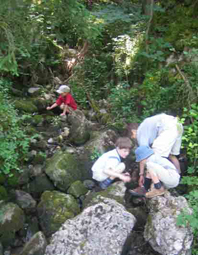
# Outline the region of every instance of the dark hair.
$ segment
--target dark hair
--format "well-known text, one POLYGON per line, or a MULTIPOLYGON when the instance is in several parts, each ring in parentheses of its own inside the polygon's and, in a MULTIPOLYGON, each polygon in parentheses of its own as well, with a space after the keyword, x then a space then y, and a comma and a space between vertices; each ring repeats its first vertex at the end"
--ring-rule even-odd
POLYGON ((130 138, 126 137, 119 137, 116 142, 115 144, 117 148, 118 147, 120 149, 125 149, 123 148, 130 149, 132 146, 132 142, 130 138))
POLYGON ((128 123, 125 128, 124 133, 123 131, 123 136, 125 136, 131 138, 131 131, 134 130, 132 129, 137 130, 139 125, 138 123, 128 123))

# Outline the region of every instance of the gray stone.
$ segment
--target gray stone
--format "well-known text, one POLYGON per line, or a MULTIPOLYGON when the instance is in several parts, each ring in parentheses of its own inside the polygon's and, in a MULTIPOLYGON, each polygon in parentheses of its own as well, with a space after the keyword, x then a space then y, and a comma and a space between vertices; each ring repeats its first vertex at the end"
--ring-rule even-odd
POLYGON ((31 195, 21 190, 15 190, 15 196, 16 202, 20 207, 21 208, 26 211, 28 211, 26 212, 32 211, 34 210, 36 206, 36 202, 32 197, 31 195))
POLYGON ((122 205, 111 199, 100 197, 100 202, 94 205, 87 208, 79 215, 73 219, 66 221, 60 230, 53 235, 50 243, 46 249, 45 255, 51 255, 55 254, 62 255, 78 255, 82 254, 91 255, 95 254, 100 255, 120 255, 123 248, 125 242, 127 238, 134 226, 136 220, 134 216, 125 210, 125 209, 122 205))
POLYGON ((188 227, 181 226, 177 226, 177 218, 184 208, 191 215, 191 211, 185 198, 180 196, 180 197, 172 197, 168 191, 164 196, 160 196, 150 199, 148 204, 150 211, 145 228, 144 235, 145 239, 150 243, 153 249, 163 255, 177 255, 175 254, 184 255, 191 255, 191 246, 193 241, 193 237, 192 230, 188 227))
POLYGON ((70 132, 71 133, 70 138, 70 142, 77 146, 85 144, 90 138, 90 132, 88 122, 85 116, 82 111, 78 110, 76 110, 71 113, 71 114, 68 115, 68 121, 71 125, 70 132))
POLYGON ((108 187, 107 189, 99 191, 100 192, 91 192, 88 194, 83 202, 83 208, 88 207, 99 202, 100 202, 100 198, 103 197, 113 199, 119 203, 125 206, 125 193, 126 189, 125 184, 121 181, 117 181, 108 187))
POLYGON ((41 92, 41 88, 39 87, 32 87, 28 89, 28 93, 31 95, 37 95, 40 90, 41 92))
POLYGON ((5 247, 10 245, 13 241, 15 237, 15 233, 24 227, 25 217, 23 210, 17 205, 13 203, 2 203, 4 202, 0 203, 0 241, 3 245, 5 247))
POLYGON ((46 246, 47 246, 47 242, 45 237, 43 233, 41 231, 39 232, 38 232, 27 242, 22 251, 20 254, 21 255, 40 255, 44 254, 46 246))

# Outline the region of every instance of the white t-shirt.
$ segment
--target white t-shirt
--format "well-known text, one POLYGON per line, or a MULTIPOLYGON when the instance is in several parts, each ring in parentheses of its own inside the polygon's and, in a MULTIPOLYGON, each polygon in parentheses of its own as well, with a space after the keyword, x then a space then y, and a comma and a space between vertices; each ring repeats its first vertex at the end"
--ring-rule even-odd
POLYGON ((121 161, 121 159, 116 149, 112 150, 103 154, 101 157, 99 157, 92 167, 93 175, 93 179, 97 180, 98 181, 102 181, 108 178, 109 176, 104 173, 104 170, 109 168, 113 169, 117 167, 117 166, 121 161))
POLYGON ((140 125, 138 128, 137 133, 137 137, 138 145, 141 146, 145 145, 146 146, 150 146, 152 145, 154 141, 162 131, 168 127, 171 128, 172 125, 176 125, 177 121, 178 120, 174 117, 173 116, 162 113, 151 117, 146 118, 140 125))

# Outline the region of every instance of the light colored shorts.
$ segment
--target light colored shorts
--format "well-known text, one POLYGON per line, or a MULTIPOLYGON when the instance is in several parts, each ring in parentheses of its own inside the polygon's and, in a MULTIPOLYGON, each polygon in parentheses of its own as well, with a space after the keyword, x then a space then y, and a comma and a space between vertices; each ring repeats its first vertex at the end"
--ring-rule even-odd
MULTIPOLYGON (((67 107, 69 108, 67 108, 70 113, 74 111, 74 109, 69 106, 67 107)), ((63 110, 65 105, 64 103, 63 103, 59 106, 61 110, 63 110)))
POLYGON ((176 187, 177 186, 178 186, 180 180, 180 176, 175 169, 170 169, 172 168, 166 169, 160 165, 156 163, 152 162, 148 162, 146 163, 147 171, 148 173, 152 173, 155 174, 164 185, 167 189, 176 187))
POLYGON ((182 124, 178 122, 177 118, 174 118, 164 117, 161 122, 161 126, 159 130, 158 136, 154 141, 152 145, 152 150, 153 148, 154 152, 159 154, 164 157, 168 157, 170 154, 175 155, 179 155, 180 153, 181 144, 182 140, 183 128, 182 124))
MULTIPOLYGON (((98 181, 99 182, 103 181, 108 178, 111 177, 103 172, 105 171, 101 169, 97 171, 93 171, 93 175, 92 177, 93 179, 98 181)), ((118 173, 122 173, 125 169, 125 164, 122 162, 118 164, 114 169, 114 171, 118 173)))

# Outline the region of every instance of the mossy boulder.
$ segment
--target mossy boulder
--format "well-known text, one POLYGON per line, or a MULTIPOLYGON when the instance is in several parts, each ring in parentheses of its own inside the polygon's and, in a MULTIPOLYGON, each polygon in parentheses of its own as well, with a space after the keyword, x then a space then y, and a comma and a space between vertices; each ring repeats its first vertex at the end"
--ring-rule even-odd
POLYGON ((8 203, 2 202, 4 203, 0 203, 0 241, 3 245, 4 246, 8 246, 12 243, 15 236, 15 233, 24 227, 25 217, 23 210, 17 205, 13 203, 8 203))
POLYGON ((45 171, 46 173, 53 182, 55 186, 57 186, 60 190, 65 191, 67 190, 72 183, 78 180, 83 180, 87 179, 88 173, 88 171, 85 167, 84 169, 82 163, 77 154, 67 152, 63 152, 60 150, 53 155, 53 157, 47 160, 45 171))
POLYGON ((40 196, 43 192, 47 190, 49 191, 54 190, 54 186, 53 185, 50 181, 45 174, 41 174, 43 175, 40 175, 35 178, 29 183, 22 188, 27 192, 32 194, 35 198, 40 197, 40 196))
POLYGON ((88 190, 81 181, 80 182, 79 180, 71 184, 70 188, 68 189, 67 193, 72 195, 77 198, 81 196, 86 194, 88 191, 88 190))
POLYGON ((91 168, 95 160, 97 160, 97 158, 107 151, 115 148, 115 142, 117 138, 117 135, 115 131, 110 129, 107 130, 91 132, 91 136, 92 138, 84 147, 84 149, 81 154, 80 157, 85 169, 89 169, 91 172, 91 168))
POLYGON ((107 130, 92 132, 92 140, 91 140, 86 144, 85 149, 90 156, 92 155, 94 151, 97 151, 99 155, 100 155, 109 150, 115 148, 115 142, 117 138, 117 135, 115 131, 110 129, 107 130))
POLYGON ((125 205, 125 196, 126 188, 124 182, 120 181, 118 181, 109 186, 106 190, 102 190, 98 192, 91 192, 86 198, 83 202, 83 208, 88 207, 95 204, 99 202, 98 198, 100 197, 113 199, 119 203, 123 205, 125 205))
POLYGON ((45 112, 46 110, 46 106, 47 108, 48 102, 47 103, 46 99, 38 97, 39 98, 35 98, 34 97, 33 102, 37 107, 39 112, 45 112))
POLYGON ((39 231, 26 243, 20 255, 40 255, 45 253, 45 249, 47 245, 47 241, 44 235, 41 231, 39 231))
POLYGON ((64 222, 68 219, 72 218, 80 212, 80 209, 78 204, 74 197, 68 194, 66 194, 56 191, 47 191, 42 194, 40 203, 38 204, 37 209, 39 219, 41 227, 46 236, 48 237, 59 229, 64 222))
POLYGON ((68 122, 69 122, 71 126, 70 131, 71 129, 71 134, 69 138, 70 142, 75 145, 78 146, 85 144, 90 138, 90 131, 88 122, 83 112, 79 110, 77 110, 68 115, 68 122))
POLYGON ((21 112, 32 113, 39 111, 38 110, 36 106, 32 101, 28 100, 22 100, 18 99, 20 100, 15 100, 14 104, 16 109, 17 109, 21 112))
POLYGON ((43 118, 42 115, 34 115, 31 120, 32 124, 35 126, 41 126, 43 122, 43 118))

